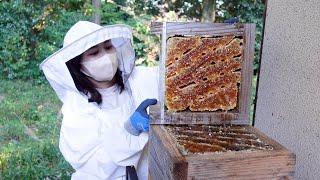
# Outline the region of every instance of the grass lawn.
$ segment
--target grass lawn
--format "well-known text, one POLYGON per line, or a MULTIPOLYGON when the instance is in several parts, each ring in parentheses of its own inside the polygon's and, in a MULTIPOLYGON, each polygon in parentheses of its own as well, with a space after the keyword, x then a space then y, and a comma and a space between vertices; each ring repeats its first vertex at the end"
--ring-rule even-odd
POLYGON ((60 112, 61 103, 54 92, 48 84, 35 84, 31 81, 24 81, 18 80, 12 81, 0 79, 0 179, 69 179, 73 170, 63 158, 58 148, 58 142, 60 127, 62 116, 60 112))

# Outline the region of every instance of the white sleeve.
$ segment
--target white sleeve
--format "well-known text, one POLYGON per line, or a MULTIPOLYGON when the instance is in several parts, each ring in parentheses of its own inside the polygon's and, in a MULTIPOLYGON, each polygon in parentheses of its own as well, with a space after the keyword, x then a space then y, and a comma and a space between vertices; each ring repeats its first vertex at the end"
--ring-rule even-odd
POLYGON ((136 166, 139 160, 139 156, 148 139, 148 135, 144 132, 139 136, 135 136, 128 133, 123 127, 115 126, 111 126, 113 119, 100 119, 103 118, 109 118, 107 117, 99 117, 96 113, 92 113, 88 110, 87 113, 80 113, 79 111, 75 111, 75 108, 85 108, 89 109, 93 107, 82 107, 79 99, 76 103, 65 103, 62 109, 63 116, 63 120, 60 133, 59 149, 67 161, 71 164, 74 169, 85 168, 87 172, 99 174, 103 177, 110 177, 116 170, 120 166, 134 165, 136 166), (106 121, 110 122, 108 124, 102 123, 106 121))
POLYGON ((133 90, 133 95, 136 99, 136 107, 138 107, 143 100, 150 98, 154 98, 158 100, 159 100, 158 96, 159 96, 158 88, 159 78, 159 66, 149 67, 141 66, 137 66, 135 67, 134 67, 133 71, 129 79, 133 90))

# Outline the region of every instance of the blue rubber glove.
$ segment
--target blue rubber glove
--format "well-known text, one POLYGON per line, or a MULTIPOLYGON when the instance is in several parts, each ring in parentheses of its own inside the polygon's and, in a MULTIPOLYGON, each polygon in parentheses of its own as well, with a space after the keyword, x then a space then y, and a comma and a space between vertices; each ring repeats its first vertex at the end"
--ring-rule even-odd
POLYGON ((146 132, 149 131, 149 116, 146 109, 151 105, 153 105, 157 103, 157 100, 155 99, 147 99, 142 102, 131 116, 127 122, 125 123, 125 127, 129 133, 136 135, 138 135, 142 132, 146 132))

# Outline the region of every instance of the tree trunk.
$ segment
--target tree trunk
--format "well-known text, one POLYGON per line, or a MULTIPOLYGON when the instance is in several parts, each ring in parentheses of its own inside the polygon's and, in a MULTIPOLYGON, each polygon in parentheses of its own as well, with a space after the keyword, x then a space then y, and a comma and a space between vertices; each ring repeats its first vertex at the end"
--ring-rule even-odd
POLYGON ((202 22, 214 22, 215 20, 215 14, 216 4, 215 0, 203 0, 202 7, 202 22))
POLYGON ((167 12, 171 10, 172 10, 173 6, 172 0, 164 0, 164 8, 165 12, 167 12))
POLYGON ((92 16, 93 20, 91 20, 95 23, 100 25, 101 19, 100 10, 101 4, 101 0, 92 0, 92 2, 94 9, 93 18, 92 16))

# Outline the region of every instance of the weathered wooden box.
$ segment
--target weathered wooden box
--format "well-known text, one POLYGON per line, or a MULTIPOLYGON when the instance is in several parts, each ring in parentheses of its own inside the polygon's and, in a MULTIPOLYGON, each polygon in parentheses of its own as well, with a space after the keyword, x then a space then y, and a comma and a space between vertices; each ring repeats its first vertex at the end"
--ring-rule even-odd
POLYGON ((252 68, 254 48, 255 25, 249 24, 232 25, 228 24, 204 23, 156 23, 151 23, 151 31, 156 34, 160 34, 162 39, 161 45, 159 91, 160 95, 158 104, 150 107, 151 126, 149 137, 149 173, 150 179, 159 179, 163 180, 170 179, 292 179, 294 174, 295 155, 281 145, 250 125, 249 118, 249 106, 251 90, 252 68))

